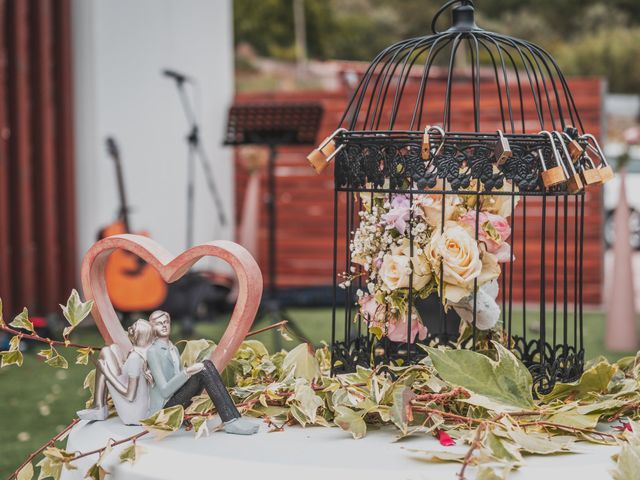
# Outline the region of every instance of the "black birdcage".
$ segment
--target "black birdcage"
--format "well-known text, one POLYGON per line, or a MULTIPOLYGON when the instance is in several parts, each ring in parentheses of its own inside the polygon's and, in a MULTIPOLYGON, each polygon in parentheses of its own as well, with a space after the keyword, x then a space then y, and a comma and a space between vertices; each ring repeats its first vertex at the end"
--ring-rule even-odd
POLYGON ((334 241, 334 291, 345 288, 345 305, 334 302, 332 325, 332 373, 352 372, 357 366, 414 363, 425 357, 424 345, 450 345, 489 351, 494 340, 510 347, 532 372, 535 393, 548 393, 556 381, 572 381, 583 371, 583 251, 585 188, 608 179, 613 175, 594 137, 585 132, 566 80, 552 57, 542 47, 476 27, 472 1, 449 1, 436 13, 431 26, 433 34, 396 43, 379 53, 362 76, 336 132, 311 153, 308 159, 319 172, 335 158, 334 241), (436 20, 447 9, 452 7, 452 26, 443 32, 436 31, 436 20))

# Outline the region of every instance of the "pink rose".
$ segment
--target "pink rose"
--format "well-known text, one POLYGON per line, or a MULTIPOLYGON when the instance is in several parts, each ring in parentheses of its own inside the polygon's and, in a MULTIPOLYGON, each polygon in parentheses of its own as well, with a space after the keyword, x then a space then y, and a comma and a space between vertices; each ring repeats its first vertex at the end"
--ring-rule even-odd
MULTIPOLYGON (((483 242, 486 246, 488 252, 494 254, 499 262, 507 262, 511 261, 511 250, 510 245, 506 242, 511 234, 511 228, 507 220, 503 217, 499 215, 486 212, 480 212, 478 227, 478 241, 483 242)), ((460 222, 465 226, 472 236, 475 235, 476 219, 476 211, 472 210, 460 217, 460 222)))
MULTIPOLYGON (((408 315, 403 315, 401 319, 396 316, 390 317, 387 326, 387 336, 391 341, 398 342, 407 342, 408 327, 407 320, 408 315)), ((420 341, 424 340, 427 335, 427 329, 418 317, 414 315, 414 317, 411 322, 410 343, 416 342, 416 335, 420 341)))
MULTIPOLYGON (((383 316, 385 310, 384 306, 378 304, 373 295, 365 294, 358 300, 360 307, 360 312, 365 322, 370 326, 376 326, 381 327, 382 323, 378 317, 383 316)), ((381 321, 385 321, 383 317, 381 321)))
POLYGON ((385 223, 385 224, 393 227, 400 233, 404 235, 406 230, 407 223, 410 216, 410 200, 404 195, 396 195, 392 197, 391 208, 386 214, 382 215, 382 219, 385 223))

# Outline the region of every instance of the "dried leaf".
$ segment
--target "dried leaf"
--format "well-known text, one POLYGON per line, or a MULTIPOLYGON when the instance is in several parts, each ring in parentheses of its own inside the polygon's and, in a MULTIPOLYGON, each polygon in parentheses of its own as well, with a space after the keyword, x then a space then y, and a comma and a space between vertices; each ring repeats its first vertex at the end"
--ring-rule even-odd
POLYGON ((32 323, 29 319, 29 316, 27 308, 23 308, 22 312, 15 317, 14 317, 13 321, 9 324, 11 327, 23 329, 28 331, 31 333, 35 333, 34 327, 32 323))
POLYGON ((543 401, 548 402, 554 399, 567 397, 571 394, 575 398, 580 398, 589 393, 598 393, 606 391, 607 387, 613 376, 618 370, 617 365, 603 361, 585 371, 578 381, 570 383, 559 383, 555 385, 551 393, 541 396, 543 401))
POLYGON ((317 412, 320 407, 324 405, 324 401, 317 395, 311 387, 304 383, 298 383, 295 388, 293 396, 288 403, 295 405, 303 416, 296 417, 303 427, 308 423, 315 424, 317 417, 317 412))
POLYGON ((450 450, 442 451, 437 451, 414 449, 405 448, 406 451, 419 454, 421 459, 430 462, 456 462, 463 463, 466 453, 462 452, 455 452, 450 450))
POLYGON ((193 427, 196 439, 200 438, 203 434, 208 437, 209 431, 207 424, 207 417, 201 416, 197 416, 192 418, 191 418, 190 422, 193 427))
POLYGON ((541 455, 553 454, 563 452, 569 452, 573 451, 573 446, 575 438, 567 436, 551 436, 547 434, 532 432, 525 432, 521 430, 511 430, 506 433, 515 443, 521 449, 529 453, 541 455))

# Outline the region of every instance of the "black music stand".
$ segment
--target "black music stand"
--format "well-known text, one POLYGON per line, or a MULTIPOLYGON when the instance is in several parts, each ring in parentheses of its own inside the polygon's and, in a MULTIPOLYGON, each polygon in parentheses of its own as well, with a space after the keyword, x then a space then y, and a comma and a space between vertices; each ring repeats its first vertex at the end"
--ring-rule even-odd
MULTIPOLYGON (((299 336, 304 337, 301 331, 292 321, 280 304, 276 279, 276 201, 275 162, 278 146, 289 145, 314 145, 323 113, 323 107, 317 102, 300 102, 294 103, 271 102, 267 103, 240 104, 234 105, 229 110, 227 130, 224 144, 236 146, 245 145, 263 145, 269 147, 269 158, 267 167, 268 183, 267 211, 268 221, 268 266, 269 270, 266 299, 259 314, 259 318, 267 317, 271 324, 276 323, 284 319, 288 321, 288 327, 299 336)), ((276 349, 280 350, 280 336, 276 334, 276 349)))

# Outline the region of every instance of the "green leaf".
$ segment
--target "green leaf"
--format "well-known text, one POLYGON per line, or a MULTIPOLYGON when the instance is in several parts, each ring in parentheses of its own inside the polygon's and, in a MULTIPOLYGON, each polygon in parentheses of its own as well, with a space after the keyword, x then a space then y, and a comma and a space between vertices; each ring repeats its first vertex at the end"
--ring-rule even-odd
POLYGON ((69 470, 73 470, 77 468, 69 462, 75 457, 75 453, 70 453, 58 448, 50 446, 45 449, 43 453, 44 457, 37 465, 40 469, 38 480, 49 478, 59 479, 61 474, 63 465, 69 470))
POLYGON ((485 466, 480 466, 477 471, 476 475, 475 480, 504 480, 505 477, 499 475, 495 472, 494 468, 485 466))
POLYGON ((93 349, 89 347, 83 347, 85 348, 81 348, 77 349, 77 353, 76 362, 74 363, 81 365, 87 365, 90 356, 93 352, 93 349))
POLYGON ((303 427, 308 423, 312 424, 316 423, 318 407, 319 408, 324 405, 324 401, 318 396, 310 386, 304 383, 300 383, 295 386, 294 396, 290 399, 289 403, 295 405, 304 416, 303 418, 296 417, 300 422, 303 427))
POLYGON ((465 452, 457 452, 449 450, 445 451, 437 451, 414 449, 405 448, 406 451, 419 454, 420 455, 420 459, 429 462, 457 462, 462 463, 466 454, 465 452))
POLYGON ((48 349, 44 349, 38 352, 38 356, 44 358, 46 364, 52 367, 57 368, 68 369, 68 363, 66 359, 61 355, 58 352, 51 344, 48 349))
POLYGON ((127 447, 120 453, 119 458, 121 463, 127 462, 133 464, 139 459, 140 455, 144 453, 145 449, 136 443, 134 443, 127 447))
POLYGON ((211 399, 207 393, 203 393, 192 398, 191 404, 186 408, 185 412, 188 414, 193 414, 202 415, 207 413, 211 413, 214 407, 211 399))
POLYGON ((518 446, 508 439, 502 438, 490 431, 486 434, 485 444, 494 458, 502 462, 515 465, 522 465, 524 462, 518 446))
POLYGON ((182 405, 178 405, 173 407, 162 409, 146 419, 140 421, 140 423, 158 439, 164 438, 171 433, 177 430, 181 427, 184 417, 184 410, 182 405))
POLYGON ((561 411, 551 416, 548 420, 550 422, 575 428, 590 429, 595 428, 600 417, 599 413, 582 414, 576 409, 570 409, 572 410, 561 411))
POLYGON ((292 374, 294 378, 303 378, 311 382, 315 379, 322 377, 318 361, 311 352, 309 344, 303 343, 297 346, 286 355, 283 361, 283 370, 288 374, 292 374))
POLYGON ((32 333, 36 333, 35 332, 32 322, 29 320, 29 316, 27 308, 25 307, 20 314, 17 315, 9 325, 12 327, 26 330, 32 333))
POLYGON ((563 452, 569 452, 573 451, 573 446, 575 438, 567 436, 551 436, 547 434, 532 432, 527 432, 520 430, 511 430, 506 433, 521 449, 529 453, 541 455, 553 454, 563 452))
POLYGON ((70 327, 65 328, 63 334, 65 339, 77 325, 88 316, 91 311, 94 301, 82 302, 78 293, 75 289, 73 289, 67 301, 66 305, 60 305, 64 316, 70 325, 70 327))
POLYGON ((541 396, 541 399, 546 402, 558 398, 563 398, 571 395, 577 398, 581 398, 588 393, 598 393, 606 391, 608 385, 611 379, 618 369, 617 365, 612 365, 605 361, 603 361, 585 371, 578 381, 570 383, 557 383, 549 394, 541 396))
POLYGON ((203 434, 208 437, 209 431, 207 424, 207 417, 203 416, 197 416, 192 418, 191 418, 190 422, 193 427, 196 439, 200 438, 203 434))
POLYGON ((334 421, 340 428, 351 433, 354 439, 358 439, 363 438, 366 434, 367 427, 362 415, 359 413, 345 406, 339 406, 335 408, 336 415, 334 421))
POLYGON ((33 464, 29 461, 23 468, 19 470, 16 476, 16 480, 32 480, 32 479, 34 475, 34 471, 33 464))
POLYGON ((88 478, 92 480, 104 480, 108 474, 108 473, 102 466, 98 461, 90 467, 85 474, 84 478, 88 478))
POLYGON ((11 365, 17 365, 18 367, 22 366, 23 362, 23 354, 19 351, 8 351, 0 352, 0 369, 11 365))
POLYGON ((204 339, 197 340, 193 340, 187 341, 181 355, 180 359, 183 366, 190 366, 197 362, 199 357, 200 353, 209 348, 213 343, 212 341, 204 339))
POLYGON ((502 407, 522 409, 531 409, 534 405, 532 394, 532 377, 527 368, 508 350, 498 343, 493 342, 498 354, 498 360, 494 361, 482 354, 468 350, 443 350, 427 347, 429 354, 434 366, 441 378, 455 386, 460 386, 477 395, 483 396, 494 402, 493 409, 500 411, 502 407))
POLYGON ((390 411, 390 420, 396 425, 403 435, 407 435, 408 421, 407 410, 411 401, 416 396, 409 387, 403 385, 396 387, 393 391, 393 402, 390 411))

